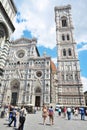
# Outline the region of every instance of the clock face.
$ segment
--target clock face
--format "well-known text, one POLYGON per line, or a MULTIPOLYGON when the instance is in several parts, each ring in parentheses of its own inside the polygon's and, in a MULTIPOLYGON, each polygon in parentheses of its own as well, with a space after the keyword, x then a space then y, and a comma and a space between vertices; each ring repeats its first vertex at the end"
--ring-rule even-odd
POLYGON ((25 51, 23 50, 19 50, 17 53, 18 58, 23 58, 25 55, 25 51))

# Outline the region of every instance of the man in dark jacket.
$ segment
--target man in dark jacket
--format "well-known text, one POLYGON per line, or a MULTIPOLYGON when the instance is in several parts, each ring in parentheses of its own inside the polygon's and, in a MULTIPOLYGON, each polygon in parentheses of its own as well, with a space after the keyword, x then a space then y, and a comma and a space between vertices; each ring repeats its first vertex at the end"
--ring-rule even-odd
POLYGON ((80 110, 81 116, 81 120, 85 120, 85 111, 84 107, 81 107, 80 110))

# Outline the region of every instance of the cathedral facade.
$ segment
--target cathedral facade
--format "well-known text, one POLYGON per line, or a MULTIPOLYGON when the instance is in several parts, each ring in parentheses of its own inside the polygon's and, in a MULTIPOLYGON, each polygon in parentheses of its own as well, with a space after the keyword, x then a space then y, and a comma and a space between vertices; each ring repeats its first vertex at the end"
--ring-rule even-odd
POLYGON ((2 85, 4 89, 3 88, 2 95, 2 103, 4 104, 8 104, 17 105, 19 106, 23 104, 32 104, 39 107, 43 105, 44 104, 50 104, 50 102, 55 102, 53 96, 54 95, 55 97, 55 93, 52 91, 53 85, 52 83, 51 85, 52 71, 54 76, 56 69, 56 68, 54 64, 49 56, 48 55, 47 57, 45 52, 41 58, 40 56, 37 47, 36 48, 37 41, 35 38, 31 39, 21 38, 11 43, 10 49, 8 57, 7 62, 5 69, 4 76, 2 80, 2 85), (52 93, 52 98, 51 96, 52 93))

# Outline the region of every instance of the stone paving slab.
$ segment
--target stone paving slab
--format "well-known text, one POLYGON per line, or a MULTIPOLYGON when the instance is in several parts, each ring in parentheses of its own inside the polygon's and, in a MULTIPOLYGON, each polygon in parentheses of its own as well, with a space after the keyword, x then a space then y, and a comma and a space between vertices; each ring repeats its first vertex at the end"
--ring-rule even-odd
MULTIPOLYGON (((49 119, 50 118, 47 118, 46 123, 47 124, 43 125, 43 121, 42 117, 41 112, 37 112, 36 114, 28 114, 26 118, 25 127, 24 125, 24 130, 87 130, 87 117, 85 117, 85 120, 81 120, 80 118, 80 114, 78 118, 75 118, 73 115, 71 120, 67 120, 67 116, 66 118, 63 118, 63 116, 59 117, 57 113, 58 112, 55 112, 54 121, 54 125, 50 126, 49 119)), ((7 122, 6 118, 2 119, 0 117, 0 130, 14 130, 13 124, 12 123, 12 127, 8 127, 7 125, 8 121, 7 122)), ((17 125, 18 127, 18 122, 17 125)))

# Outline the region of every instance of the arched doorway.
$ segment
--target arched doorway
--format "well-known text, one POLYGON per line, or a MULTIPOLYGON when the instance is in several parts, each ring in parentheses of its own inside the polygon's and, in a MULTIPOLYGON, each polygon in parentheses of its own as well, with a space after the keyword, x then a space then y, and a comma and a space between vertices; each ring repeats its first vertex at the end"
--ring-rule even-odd
POLYGON ((40 107, 41 105, 41 88, 39 87, 37 87, 35 91, 35 105, 36 107, 40 107))
POLYGON ((18 99, 19 90, 20 86, 20 82, 16 79, 12 81, 11 84, 11 104, 15 106, 17 105, 18 99))

